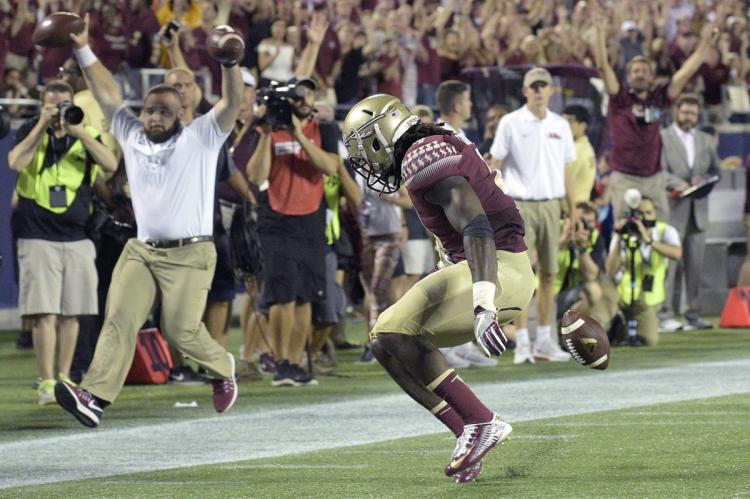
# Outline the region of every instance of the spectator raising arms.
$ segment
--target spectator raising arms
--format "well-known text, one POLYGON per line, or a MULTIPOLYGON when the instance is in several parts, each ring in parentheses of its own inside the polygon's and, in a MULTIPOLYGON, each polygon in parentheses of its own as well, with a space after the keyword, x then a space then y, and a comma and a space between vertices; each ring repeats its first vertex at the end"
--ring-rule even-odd
POLYGON ((220 413, 232 408, 237 396, 234 358, 212 339, 201 320, 216 260, 216 254, 212 241, 216 163, 219 152, 237 119, 242 98, 242 77, 236 62, 223 68, 223 96, 209 113, 184 126, 178 123, 183 114, 179 92, 173 87, 158 84, 146 94, 140 120, 128 111, 114 80, 88 45, 89 16, 85 15, 85 31, 73 37, 76 48, 75 54, 89 86, 123 151, 138 229, 138 237, 128 241, 114 271, 104 324, 90 368, 79 387, 62 381, 55 386, 55 395, 60 405, 86 426, 95 427, 100 424, 104 407, 115 400, 123 385, 133 357, 137 333, 151 311, 158 296, 161 304, 161 326, 174 345, 201 365, 213 377, 214 407, 220 413))
POLYGON ((654 63, 643 57, 633 57, 626 67, 627 86, 621 84, 607 58, 606 45, 609 24, 605 15, 599 13, 593 25, 594 34, 591 38, 596 64, 602 74, 606 91, 610 96, 607 119, 613 148, 609 155, 609 164, 613 172, 611 181, 612 189, 612 201, 616 218, 627 216, 627 206, 624 200, 624 193, 629 188, 635 188, 653 200, 659 219, 667 221, 669 210, 666 194, 666 187, 660 164, 661 141, 659 130, 662 119, 662 113, 679 94, 703 62, 705 52, 710 44, 715 44, 718 33, 713 24, 704 25, 698 47, 673 76, 667 86, 653 87, 654 75, 654 63))

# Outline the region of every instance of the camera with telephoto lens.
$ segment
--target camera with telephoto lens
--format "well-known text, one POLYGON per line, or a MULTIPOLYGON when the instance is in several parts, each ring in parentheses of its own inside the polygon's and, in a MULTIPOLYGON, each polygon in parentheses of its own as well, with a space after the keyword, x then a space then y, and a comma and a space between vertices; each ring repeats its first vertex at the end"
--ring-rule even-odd
POLYGON ((265 116, 260 120, 261 124, 266 123, 274 130, 291 129, 292 125, 293 101, 298 102, 304 100, 305 96, 304 88, 295 84, 281 86, 276 82, 272 82, 270 87, 263 88, 258 91, 258 100, 259 104, 265 105, 267 110, 265 116))
POLYGON ((616 231, 623 236, 627 234, 632 235, 636 238, 640 236, 640 231, 636 222, 638 218, 634 215, 630 215, 628 219, 627 223, 620 229, 616 231))
POLYGON ((59 114, 65 122, 72 125, 76 125, 80 124, 83 120, 84 116, 84 112, 80 107, 76 106, 70 101, 59 101, 57 105, 59 112, 59 114))

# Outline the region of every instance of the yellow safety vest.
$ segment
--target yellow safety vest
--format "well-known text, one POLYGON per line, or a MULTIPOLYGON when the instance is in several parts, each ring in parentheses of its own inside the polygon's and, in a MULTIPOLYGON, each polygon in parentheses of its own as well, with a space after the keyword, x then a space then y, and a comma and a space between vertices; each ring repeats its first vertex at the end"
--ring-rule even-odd
MULTIPOLYGON (((559 250, 558 255, 558 265, 559 269, 554 282, 555 293, 558 294, 565 289, 570 289, 583 283, 582 277, 580 273, 580 266, 578 258, 573 258, 570 248, 566 247, 559 250)), ((590 235, 587 249, 590 251, 596 244, 600 235, 598 230, 594 229, 590 235)))
MULTIPOLYGON (((635 252, 635 284, 634 295, 636 301, 641 301, 649 306, 655 306, 664 302, 666 298, 666 278, 668 266, 668 259, 652 248, 650 261, 644 262, 640 249, 635 252), (651 291, 645 291, 641 298, 641 290, 644 278, 652 280, 651 291)), ((622 277, 617 287, 621 300, 628 306, 631 302, 630 260, 631 256, 630 248, 626 248, 622 277)), ((667 226, 665 222, 656 221, 656 225, 658 236, 658 241, 662 240, 667 226)))
MULTIPOLYGON (((40 206, 54 213, 60 214, 65 213, 72 204, 79 189, 86 175, 87 165, 87 153, 81 141, 77 139, 59 161, 43 169, 45 155, 49 144, 49 134, 45 132, 43 139, 30 163, 19 172, 16 187, 16 191, 19 196, 33 200, 40 206), (66 194, 66 207, 50 207, 50 188, 57 185, 64 186, 66 194)), ((90 166, 90 184, 94 185, 98 167, 93 162, 90 166)), ((94 138, 98 137, 99 133, 94 127, 84 126, 85 131, 94 138)))
POLYGON ((329 246, 333 245, 335 241, 339 239, 340 235, 340 221, 339 212, 340 202, 341 180, 338 174, 325 176, 324 185, 324 194, 327 205, 326 220, 326 241, 329 246))

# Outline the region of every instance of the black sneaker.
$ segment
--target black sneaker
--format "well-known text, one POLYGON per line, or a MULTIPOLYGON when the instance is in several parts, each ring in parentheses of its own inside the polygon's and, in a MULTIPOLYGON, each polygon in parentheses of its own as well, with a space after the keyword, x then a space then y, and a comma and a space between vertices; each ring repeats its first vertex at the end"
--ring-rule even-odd
POLYGON ((293 381, 295 382, 295 386, 316 385, 319 383, 312 373, 308 373, 304 370, 297 364, 290 364, 289 367, 293 381))
POLYGON ((272 382, 272 386, 278 387, 279 386, 298 386, 296 382, 294 381, 293 376, 289 362, 286 359, 276 363, 276 371, 274 374, 272 382))
POLYGON ((80 422, 85 426, 93 428, 98 426, 101 420, 103 414, 103 410, 98 400, 89 392, 82 388, 70 385, 63 381, 58 381, 55 386, 55 396, 59 405, 74 416, 80 422))
POLYGON ((204 384, 207 382, 206 378, 195 371, 189 366, 183 365, 173 368, 170 372, 168 383, 170 384, 193 385, 199 385, 204 384))

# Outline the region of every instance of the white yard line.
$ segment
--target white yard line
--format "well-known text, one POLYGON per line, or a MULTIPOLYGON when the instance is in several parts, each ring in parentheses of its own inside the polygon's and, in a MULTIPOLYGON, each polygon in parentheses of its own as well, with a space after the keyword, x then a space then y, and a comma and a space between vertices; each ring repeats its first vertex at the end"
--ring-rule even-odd
MULTIPOLYGON (((95 430, 83 429, 73 435, 47 437, 0 444, 0 489, 13 487, 123 474, 274 457, 443 432, 444 428, 431 416, 404 395, 389 395, 369 398, 247 413, 234 412, 227 415, 171 423, 151 424, 147 422, 135 427, 107 429, 106 410, 102 428, 95 430)), ((594 412, 646 406, 661 403, 698 399, 750 392, 750 359, 722 362, 690 364, 676 367, 605 372, 582 371, 577 375, 557 379, 484 384, 474 387, 481 398, 509 421, 527 421, 594 412)), ((446 453, 453 445, 446 440, 446 453)))

